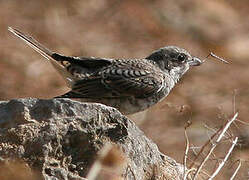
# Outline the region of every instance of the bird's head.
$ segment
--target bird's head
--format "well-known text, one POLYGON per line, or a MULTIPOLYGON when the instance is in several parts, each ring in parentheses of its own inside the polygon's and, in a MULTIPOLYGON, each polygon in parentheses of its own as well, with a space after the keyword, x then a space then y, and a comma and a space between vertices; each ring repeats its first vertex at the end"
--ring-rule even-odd
POLYGON ((159 67, 162 71, 164 71, 168 72, 168 73, 176 76, 176 78, 180 78, 189 68, 191 66, 198 66, 202 64, 202 61, 196 57, 191 56, 189 52, 188 52, 184 49, 174 46, 165 46, 167 47, 159 48, 161 49, 155 51, 150 55, 147 57, 145 58, 154 61, 159 67))

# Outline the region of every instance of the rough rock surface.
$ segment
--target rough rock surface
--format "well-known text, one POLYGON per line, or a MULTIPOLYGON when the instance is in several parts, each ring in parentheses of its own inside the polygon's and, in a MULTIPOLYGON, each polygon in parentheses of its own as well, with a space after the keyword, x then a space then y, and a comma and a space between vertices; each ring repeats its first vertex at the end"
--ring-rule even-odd
POLYGON ((67 99, 61 99, 43 100, 30 98, 28 99, 20 99, 0 102, 0 163, 14 159, 19 159, 27 164, 27 166, 39 173, 41 179, 84 179, 94 161, 99 150, 108 142, 118 145, 122 150, 127 158, 127 165, 123 171, 123 175, 124 179, 132 180, 153 179, 181 179, 183 167, 172 159, 160 153, 156 145, 144 135, 142 131, 137 128, 135 124, 113 108, 99 104, 83 103, 74 101, 67 99))

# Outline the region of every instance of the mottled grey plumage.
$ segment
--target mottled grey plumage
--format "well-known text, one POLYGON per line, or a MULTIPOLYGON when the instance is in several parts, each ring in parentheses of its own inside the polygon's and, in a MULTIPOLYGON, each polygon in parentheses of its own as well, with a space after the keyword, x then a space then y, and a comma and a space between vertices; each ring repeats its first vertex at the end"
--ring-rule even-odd
POLYGON ((69 57, 58 54, 51 51, 32 38, 13 28, 9 28, 8 30, 23 40, 38 52, 49 60, 52 64, 64 77, 68 85, 72 90, 63 95, 56 97, 57 98, 79 98, 85 101, 102 103, 116 108, 125 114, 132 114, 144 110, 149 107, 158 102, 168 95, 171 90, 182 76, 188 70, 190 66, 195 66, 199 65, 203 62, 195 57, 193 57, 184 49, 173 46, 167 46, 155 51, 149 56, 143 59, 110 59, 90 57, 69 57))

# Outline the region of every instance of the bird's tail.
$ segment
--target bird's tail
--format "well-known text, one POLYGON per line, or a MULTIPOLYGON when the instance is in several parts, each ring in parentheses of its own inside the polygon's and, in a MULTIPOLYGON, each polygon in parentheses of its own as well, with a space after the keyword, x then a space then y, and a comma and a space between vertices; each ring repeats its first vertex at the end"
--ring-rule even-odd
POLYGON ((33 37, 26 35, 20 31, 11 27, 8 27, 8 30, 19 38, 21 39, 32 48, 44 57, 51 62, 51 63, 55 68, 65 79, 69 87, 71 87, 72 83, 72 79, 73 79, 72 75, 67 72, 65 68, 61 63, 57 61, 52 57, 55 53, 47 48, 43 45, 34 39, 33 37))
POLYGON ((8 30, 19 38, 23 40, 27 44, 36 51, 47 59, 50 60, 51 60, 51 55, 52 57, 53 52, 41 44, 33 38, 30 36, 28 36, 18 30, 11 27, 8 27, 8 30))

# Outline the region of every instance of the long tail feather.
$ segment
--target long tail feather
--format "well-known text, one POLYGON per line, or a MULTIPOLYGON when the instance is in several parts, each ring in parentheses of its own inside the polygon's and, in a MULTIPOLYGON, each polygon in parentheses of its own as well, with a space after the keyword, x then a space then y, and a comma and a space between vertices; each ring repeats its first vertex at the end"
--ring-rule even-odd
POLYGON ((72 85, 73 79, 74 79, 71 74, 66 71, 65 67, 59 62, 58 62, 52 57, 55 53, 47 48, 43 45, 34 39, 33 37, 26 35, 20 31, 11 27, 8 27, 8 30, 19 38, 21 39, 32 48, 48 60, 49 60, 56 70, 64 77, 66 81, 68 86, 71 87, 72 85))
POLYGON ((28 36, 18 30, 11 27, 8 27, 8 30, 15 35, 24 41, 32 48, 46 58, 46 59, 50 60, 52 58, 51 55, 52 57, 53 52, 41 44, 33 38, 30 36, 28 36))

